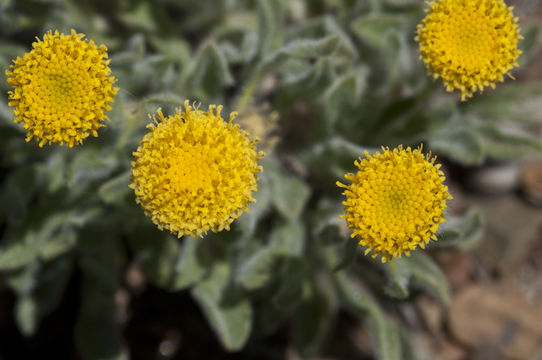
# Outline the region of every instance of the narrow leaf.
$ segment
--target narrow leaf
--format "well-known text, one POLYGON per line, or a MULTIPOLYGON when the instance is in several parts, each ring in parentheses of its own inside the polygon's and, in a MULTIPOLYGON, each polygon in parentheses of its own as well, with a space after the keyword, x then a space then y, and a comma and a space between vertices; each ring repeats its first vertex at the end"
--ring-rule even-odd
POLYGON ((488 155, 500 159, 513 159, 542 151, 542 142, 539 140, 526 134, 517 133, 513 133, 489 124, 487 125, 478 126, 478 130, 482 137, 488 155))
POLYGON ((484 220, 482 215, 479 211, 471 209, 465 216, 459 217, 448 217, 447 221, 441 225, 439 230, 437 233, 438 241, 429 243, 431 248, 456 248, 464 250, 469 250, 478 245, 483 238, 484 230, 484 220))
POLYGON ((429 147, 432 151, 446 155, 459 162, 467 165, 480 164, 485 158, 485 154, 484 143, 477 132, 466 126, 456 126, 443 129, 437 133, 431 134, 428 138, 429 147))
POLYGON ((304 297, 294 315, 293 322, 293 333, 294 341, 296 346, 304 356, 312 356, 318 352, 322 346, 328 332, 331 323, 332 311, 331 305, 327 298, 314 286, 307 282, 304 285, 304 297))
POLYGON ((283 11, 281 0, 257 0, 259 20, 259 30, 258 37, 260 48, 259 50, 260 54, 265 55, 276 48, 281 42, 281 30, 278 24, 280 24, 283 11))
POLYGON ((76 344, 82 359, 86 359, 121 360, 127 358, 121 342, 121 335, 115 320, 116 316, 116 312, 115 301, 113 292, 105 291, 94 280, 84 277, 83 288, 81 298, 81 306, 75 329, 75 336, 76 344))
POLYGON ((354 282, 348 278, 344 272, 337 272, 335 275, 336 282, 342 300, 346 307, 355 314, 366 319, 375 349, 378 355, 377 359, 388 360, 402 360, 400 335, 398 327, 388 319, 384 312, 381 310, 376 302, 362 291, 354 282))
POLYGON ((448 304, 450 300, 450 292, 446 278, 438 266, 426 255, 419 251, 415 251, 410 256, 403 259, 412 275, 412 282, 420 286, 434 296, 443 304, 448 304))
POLYGON ((297 258, 289 258, 284 266, 282 270, 281 282, 278 290, 275 294, 272 299, 274 306, 280 309, 290 309, 297 305, 302 300, 302 287, 305 274, 305 263, 301 260, 297 258))
POLYGON ((409 283, 411 275, 410 269, 405 262, 403 258, 397 258, 390 261, 385 264, 385 267, 388 273, 389 277, 389 281, 385 289, 386 293, 391 296, 397 298, 406 298, 409 294, 409 283))

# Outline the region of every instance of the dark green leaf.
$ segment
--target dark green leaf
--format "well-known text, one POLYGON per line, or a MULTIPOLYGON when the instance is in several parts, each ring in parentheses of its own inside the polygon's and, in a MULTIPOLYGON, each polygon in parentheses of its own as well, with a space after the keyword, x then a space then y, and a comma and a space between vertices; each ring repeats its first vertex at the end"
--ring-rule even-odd
POLYGON ((328 190, 338 194, 342 192, 340 188, 336 186, 336 181, 343 181, 344 175, 355 171, 354 161, 365 155, 364 151, 371 153, 375 150, 366 148, 339 137, 332 137, 325 141, 317 144, 300 155, 303 162, 308 168, 312 176, 321 181, 321 186, 325 186, 328 190))
POLYGON ((333 267, 333 271, 339 271, 348 267, 356 260, 356 256, 361 248, 359 244, 359 240, 357 238, 353 238, 349 236, 344 241, 340 246, 341 249, 338 260, 333 267))
MULTIPOLYGON (((176 265, 182 255, 178 239, 172 235, 161 231, 157 229, 148 227, 140 230, 134 233, 129 239, 129 244, 132 249, 134 256, 145 276, 154 284, 161 287, 169 288, 173 281, 178 283, 175 285, 185 285, 183 280, 176 276, 176 265)), ((192 245, 190 241, 188 248, 189 254, 184 254, 189 257, 194 249, 189 249, 192 245)), ((185 266, 198 265, 193 262, 190 264, 185 264, 185 266)), ((190 262, 194 259, 186 259, 190 262)), ((199 276, 196 272, 195 276, 199 276)), ((183 276, 181 273, 177 275, 183 276)))
POLYGON ((331 324, 332 312, 331 304, 325 296, 309 282, 305 282, 303 286, 303 298, 294 315, 293 322, 293 336, 295 344, 303 356, 312 356, 318 352, 322 346, 331 324))
POLYGON ((305 276, 305 264, 300 258, 289 258, 283 266, 280 285, 277 292, 275 294, 272 299, 274 305, 280 309, 289 309, 294 307, 301 301, 302 295, 302 287, 305 276))
POLYGON ((2 202, 1 206, 6 214, 7 218, 10 223, 20 223, 26 217, 28 204, 38 187, 40 179, 41 166, 37 164, 31 164, 17 169, 10 174, 2 191, 2 202))
POLYGON ((110 289, 104 291, 100 284, 94 281, 96 280, 85 276, 81 297, 81 306, 75 329, 75 336, 76 344, 82 359, 87 359, 120 360, 126 358, 126 353, 122 346, 120 329, 116 326, 116 310, 114 294, 110 289))

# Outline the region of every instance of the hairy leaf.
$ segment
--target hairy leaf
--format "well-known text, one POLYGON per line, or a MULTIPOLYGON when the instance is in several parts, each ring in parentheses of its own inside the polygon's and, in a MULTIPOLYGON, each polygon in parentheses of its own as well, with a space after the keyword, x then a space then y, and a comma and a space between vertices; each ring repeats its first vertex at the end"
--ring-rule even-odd
POLYGON ((339 293, 345 306, 355 314, 366 319, 371 335, 373 343, 379 359, 388 360, 398 360, 402 359, 400 336, 398 327, 390 320, 373 299, 363 292, 359 286, 358 286, 342 272, 337 272, 335 277, 339 293))
POLYGON ((231 268, 229 264, 225 263, 216 263, 209 277, 195 286, 191 291, 192 295, 202 309, 207 319, 213 328, 222 345, 229 351, 234 351, 243 347, 249 336, 252 325, 252 309, 245 293, 236 288, 229 286, 229 281, 231 268))
POLYGON ((438 241, 429 243, 431 248, 456 248, 464 250, 469 250, 477 246, 483 238, 484 230, 484 220, 482 215, 478 210, 471 209, 468 213, 461 217, 448 217, 446 222, 441 225, 437 233, 438 241))

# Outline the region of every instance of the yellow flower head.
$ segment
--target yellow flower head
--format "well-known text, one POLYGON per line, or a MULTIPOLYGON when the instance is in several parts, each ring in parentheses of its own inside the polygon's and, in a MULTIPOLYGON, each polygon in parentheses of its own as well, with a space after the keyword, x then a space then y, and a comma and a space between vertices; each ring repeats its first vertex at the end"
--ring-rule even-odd
POLYGON ((418 26, 416 39, 419 43, 421 56, 428 70, 435 78, 442 77, 447 91, 460 90, 462 99, 472 96, 474 92, 488 86, 495 88, 495 82, 503 82, 503 75, 508 73, 512 68, 520 65, 516 61, 521 52, 517 47, 518 39, 522 38, 517 24, 517 20, 512 13, 513 7, 507 7, 503 0, 434 0, 429 3, 428 14, 418 26))
POLYGON ((257 160, 265 155, 256 151, 255 140, 250 139, 248 133, 232 122, 237 113, 230 113, 229 122, 225 122, 220 115, 223 106, 210 105, 208 112, 192 108, 186 100, 184 112, 178 112, 168 117, 164 117, 160 109, 156 112, 159 118, 153 117, 155 123, 147 126, 150 130, 142 139, 136 152, 132 153, 136 159, 132 163, 132 182, 131 187, 135 190, 136 200, 143 208, 145 212, 160 229, 166 229, 180 237, 184 235, 200 235, 210 230, 217 232, 225 229, 248 208, 248 204, 255 201, 251 194, 257 190, 258 172, 263 170, 257 160))
POLYGON ((111 74, 105 45, 98 46, 92 41, 84 40, 84 34, 78 34, 73 28, 70 35, 49 32, 45 34, 42 42, 39 38, 32 45, 33 49, 25 54, 22 58, 18 57, 11 66, 11 70, 6 70, 7 81, 14 88, 9 93, 9 105, 14 107, 15 123, 24 122, 24 127, 27 131, 26 142, 36 137, 40 147, 47 143, 55 143, 66 144, 70 147, 79 144, 90 135, 97 136, 97 129, 105 125, 100 122, 107 118, 104 113, 111 109, 110 105, 119 89, 113 86, 116 80, 111 74))
POLYGON ((423 249, 430 239, 437 240, 435 234, 440 224, 445 221, 443 217, 447 199, 451 199, 447 187, 443 183, 445 177, 434 157, 422 154, 421 147, 413 150, 409 146, 406 150, 400 146, 391 151, 387 148, 382 148, 382 153, 377 152, 372 155, 365 152, 365 158, 354 162, 359 169, 356 174, 346 174, 345 178, 353 183, 347 185, 337 182, 338 186, 346 189, 344 193, 347 199, 344 203, 346 212, 343 216, 352 232, 352 237, 357 237, 360 241, 360 245, 367 247, 366 254, 373 250, 373 258, 380 254, 384 263, 388 258, 399 257, 404 253, 408 256, 418 245, 423 249))

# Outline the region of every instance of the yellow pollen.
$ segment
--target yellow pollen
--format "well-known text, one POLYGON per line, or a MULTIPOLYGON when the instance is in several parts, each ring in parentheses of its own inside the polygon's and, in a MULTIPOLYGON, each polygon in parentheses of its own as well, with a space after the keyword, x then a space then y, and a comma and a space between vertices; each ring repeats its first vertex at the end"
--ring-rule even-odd
POLYGON ((435 158, 423 155, 420 148, 412 150, 409 146, 406 150, 400 146, 392 151, 386 148, 372 155, 365 153, 365 158, 355 162, 359 170, 356 174, 346 174, 345 178, 352 183, 348 185, 337 182, 338 186, 344 188, 346 197, 344 218, 352 232, 352 237, 357 237, 360 241, 360 245, 367 247, 367 253, 373 250, 373 257, 381 254, 383 263, 389 258, 400 257, 403 253, 407 255, 418 246, 423 248, 431 238, 436 240, 435 234, 440 224, 445 221, 443 217, 447 199, 451 199, 447 188, 443 183, 444 175, 439 166, 434 164, 435 158))
POLYGON ((160 109, 157 112, 158 117, 153 117, 155 124, 148 125, 150 132, 143 137, 137 150, 133 154, 135 159, 132 163, 132 182, 130 186, 134 189, 137 203, 141 205, 145 212, 160 229, 166 229, 178 236, 189 235, 200 236, 210 230, 216 232, 229 229, 231 223, 247 209, 249 203, 255 201, 251 194, 257 190, 258 172, 263 170, 257 160, 265 155, 255 150, 257 139, 251 140, 248 133, 232 122, 236 114, 232 112, 229 122, 225 122, 220 115, 222 106, 211 105, 207 112, 192 108, 186 100, 184 113, 179 111, 165 118, 160 109))
POLYGON ((22 58, 18 57, 11 66, 11 70, 6 70, 7 82, 14 88, 9 93, 9 105, 16 107, 14 111, 16 123, 23 122, 27 133, 26 141, 36 138, 41 146, 48 143, 66 144, 70 147, 80 144, 89 135, 97 136, 97 130, 105 125, 101 122, 109 118, 104 113, 111 109, 110 105, 119 89, 113 86, 116 80, 111 74, 105 45, 98 46, 92 41, 84 40, 84 35, 72 30, 70 35, 49 32, 44 35, 43 39, 33 43, 33 49, 25 54, 22 58))
POLYGON ((427 11, 427 15, 418 26, 416 39, 419 43, 421 56, 429 73, 436 78, 441 77, 448 91, 460 90, 462 100, 472 96, 475 91, 481 91, 488 86, 494 88, 496 83, 504 80, 504 75, 518 65, 517 59, 521 52, 517 47, 518 40, 522 38, 517 25, 517 20, 512 13, 512 7, 507 7, 503 0, 434 0, 428 3, 430 7, 427 11))

